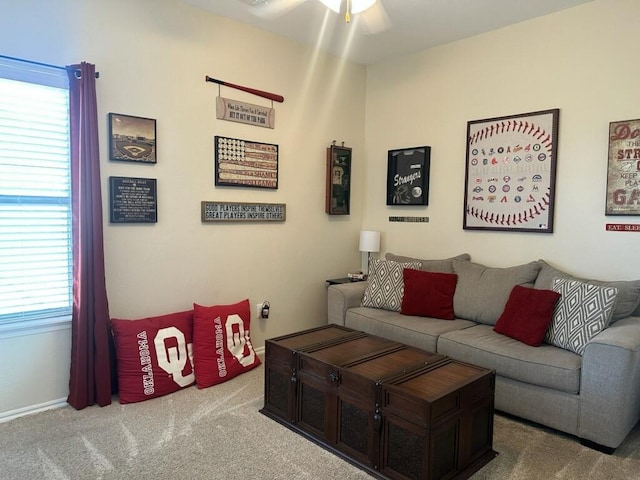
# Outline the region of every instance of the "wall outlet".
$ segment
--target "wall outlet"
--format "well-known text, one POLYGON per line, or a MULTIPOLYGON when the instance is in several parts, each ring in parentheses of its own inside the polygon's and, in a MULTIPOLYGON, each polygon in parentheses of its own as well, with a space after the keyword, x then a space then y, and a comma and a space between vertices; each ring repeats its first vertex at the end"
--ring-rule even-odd
POLYGON ((255 304, 256 319, 260 319, 261 317, 263 302, 260 302, 255 304))

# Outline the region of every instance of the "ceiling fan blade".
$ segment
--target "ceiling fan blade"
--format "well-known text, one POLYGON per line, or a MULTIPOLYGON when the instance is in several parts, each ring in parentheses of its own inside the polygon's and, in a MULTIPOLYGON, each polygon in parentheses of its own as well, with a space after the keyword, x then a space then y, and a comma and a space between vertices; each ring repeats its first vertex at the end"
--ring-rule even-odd
POLYGON ((365 34, 375 34, 380 33, 391 28, 392 24, 391 20, 383 6, 380 0, 378 0, 371 8, 359 14, 360 16, 360 23, 363 28, 365 34))
MULTIPOLYGON (((269 19, 280 17, 307 0, 267 0, 269 1, 256 2, 255 6, 249 10, 253 14, 259 17, 269 19)), ((242 1, 246 3, 246 0, 240 0, 242 1)))

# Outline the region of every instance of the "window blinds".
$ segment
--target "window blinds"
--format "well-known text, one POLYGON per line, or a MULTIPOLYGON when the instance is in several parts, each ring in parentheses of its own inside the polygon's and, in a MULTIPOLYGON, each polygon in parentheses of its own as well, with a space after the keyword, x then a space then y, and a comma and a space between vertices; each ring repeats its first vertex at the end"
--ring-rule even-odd
POLYGON ((1 57, 0 62, 0 324, 67 315, 71 312, 72 290, 71 207, 68 84, 66 72, 60 69, 17 61, 1 57))

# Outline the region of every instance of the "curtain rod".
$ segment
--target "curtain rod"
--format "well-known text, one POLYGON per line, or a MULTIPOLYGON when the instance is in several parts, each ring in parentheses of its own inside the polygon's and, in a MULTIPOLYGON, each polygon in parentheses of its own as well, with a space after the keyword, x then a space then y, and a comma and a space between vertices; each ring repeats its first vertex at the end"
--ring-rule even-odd
MULTIPOLYGON (((28 60, 20 58, 3 55, 0 55, 0 59, 6 59, 25 63, 56 69, 68 71, 68 68, 66 67, 55 65, 39 62, 28 60)), ((99 72, 95 72, 95 78, 99 78, 100 76, 99 72)))

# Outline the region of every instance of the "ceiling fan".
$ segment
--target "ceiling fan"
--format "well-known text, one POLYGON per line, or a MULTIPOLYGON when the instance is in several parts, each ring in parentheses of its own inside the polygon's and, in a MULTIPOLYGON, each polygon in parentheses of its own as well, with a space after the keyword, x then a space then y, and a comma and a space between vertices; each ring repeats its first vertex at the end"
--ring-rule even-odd
MULTIPOLYGON (((344 15, 345 23, 351 23, 352 16, 357 15, 358 21, 363 27, 365 32, 369 34, 375 34, 391 28, 391 22, 380 0, 318 0, 332 11, 344 15)), ((277 18, 287 13, 308 0, 239 0, 253 8, 251 13, 264 18, 277 18)))

